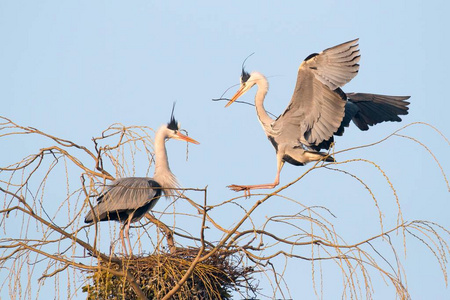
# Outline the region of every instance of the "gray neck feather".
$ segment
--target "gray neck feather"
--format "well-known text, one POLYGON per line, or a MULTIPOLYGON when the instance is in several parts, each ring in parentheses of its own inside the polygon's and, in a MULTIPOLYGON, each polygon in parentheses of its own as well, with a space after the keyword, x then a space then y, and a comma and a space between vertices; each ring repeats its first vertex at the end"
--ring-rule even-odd
POLYGON ((252 75, 254 81, 258 88, 257 92, 255 96, 255 105, 257 113, 258 118, 265 132, 271 132, 271 125, 274 121, 267 113, 263 105, 265 97, 268 91, 269 85, 268 87, 268 82, 264 75, 255 71, 252 75))
POLYGON ((167 128, 163 125, 156 133, 154 146, 155 148, 155 164, 154 179, 162 186, 165 197, 172 197, 173 200, 177 194, 177 190, 180 186, 175 176, 171 171, 169 166, 165 143, 167 136, 167 128))

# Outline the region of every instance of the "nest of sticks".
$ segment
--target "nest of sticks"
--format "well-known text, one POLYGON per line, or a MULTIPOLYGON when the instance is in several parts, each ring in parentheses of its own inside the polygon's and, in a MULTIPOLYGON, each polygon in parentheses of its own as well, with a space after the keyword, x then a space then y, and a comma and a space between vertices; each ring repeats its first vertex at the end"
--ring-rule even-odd
MULTIPOLYGON (((250 267, 242 267, 242 257, 239 253, 225 250, 216 252, 206 260, 197 264, 191 275, 171 299, 232 299, 232 291, 242 288, 253 290, 257 288, 252 285, 255 281, 252 276, 256 271, 250 267)), ((198 248, 179 248, 173 253, 162 253, 141 257, 124 258, 121 262, 123 269, 129 271, 148 299, 160 299, 172 289, 183 276, 191 265, 199 250, 198 248)), ((137 299, 136 294, 125 277, 115 275, 105 269, 121 270, 121 266, 116 262, 109 262, 99 261, 99 269, 90 276, 91 283, 83 287, 83 291, 88 294, 87 299, 137 299)))

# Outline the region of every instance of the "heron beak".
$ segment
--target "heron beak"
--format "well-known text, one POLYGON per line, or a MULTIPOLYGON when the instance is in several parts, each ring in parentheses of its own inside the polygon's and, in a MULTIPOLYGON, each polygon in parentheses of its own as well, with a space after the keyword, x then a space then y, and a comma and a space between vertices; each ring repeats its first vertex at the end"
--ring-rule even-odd
POLYGON ((177 132, 174 138, 195 144, 200 144, 200 143, 193 139, 179 132, 177 132))
POLYGON ((231 104, 246 92, 246 85, 241 85, 241 87, 239 89, 235 94, 225 106, 226 107, 230 106, 231 104))

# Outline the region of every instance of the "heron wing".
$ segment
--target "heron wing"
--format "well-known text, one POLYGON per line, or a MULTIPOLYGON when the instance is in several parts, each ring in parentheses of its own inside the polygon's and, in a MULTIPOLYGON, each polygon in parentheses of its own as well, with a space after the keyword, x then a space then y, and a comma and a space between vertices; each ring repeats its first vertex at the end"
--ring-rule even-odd
MULTIPOLYGON (((153 201, 152 205, 147 209, 150 209, 154 206, 161 195, 161 188, 159 184, 151 178, 143 177, 129 177, 125 178, 121 178, 114 181, 108 186, 108 190, 98 198, 98 204, 94 207, 93 211, 100 221, 101 220, 111 213, 118 212, 118 213, 128 211, 132 212, 148 204, 153 201)), ((92 210, 86 217, 84 221, 88 222, 93 220, 92 210)))
MULTIPOLYGON (((333 134, 337 136, 342 136, 346 127, 349 127, 351 120, 361 130, 365 131, 369 129, 369 127, 382 122, 391 121, 399 122, 402 120, 399 115, 407 115, 409 102, 405 101, 411 97, 409 96, 393 96, 364 93, 347 93, 346 95, 348 100, 345 105, 345 115, 338 130, 333 134)), ((328 149, 333 141, 333 136, 329 139, 315 146, 310 146, 311 149, 318 151, 322 149, 328 149)))
POLYGON ((410 96, 393 96, 363 93, 347 93, 349 104, 355 105, 358 109, 356 113, 352 116, 352 120, 359 129, 364 131, 369 129, 369 127, 382 122, 389 121, 393 121, 398 122, 402 120, 399 116, 408 114, 408 106, 410 103, 404 100, 410 99, 410 96))
POLYGON ((358 62, 360 58, 357 39, 350 41, 325 50, 318 54, 313 54, 307 57, 302 63, 299 68, 296 86, 290 103, 286 110, 273 124, 274 129, 279 131, 283 134, 296 135, 299 141, 307 145, 318 145, 322 142, 330 139, 340 126, 345 114, 346 95, 338 88, 344 85, 357 75, 359 68, 358 62))

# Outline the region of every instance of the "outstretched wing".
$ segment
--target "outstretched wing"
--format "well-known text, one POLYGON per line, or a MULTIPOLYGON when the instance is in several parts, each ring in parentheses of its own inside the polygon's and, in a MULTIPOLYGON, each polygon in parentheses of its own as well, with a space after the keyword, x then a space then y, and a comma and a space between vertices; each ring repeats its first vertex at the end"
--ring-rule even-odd
POLYGON ((358 39, 350 41, 325 50, 318 54, 316 53, 309 56, 303 61, 299 68, 297 82, 290 104, 282 115, 274 122, 273 126, 274 130, 279 131, 281 135, 289 135, 287 138, 291 140, 295 138, 307 146, 311 146, 318 145, 322 142, 330 139, 340 126, 345 114, 346 95, 339 88, 347 83, 356 76, 359 69, 358 63, 360 59, 359 51, 357 43, 358 39))
MULTIPOLYGON (((410 96, 393 96, 365 93, 347 93, 346 95, 348 100, 345 106, 345 115, 338 130, 333 134, 337 136, 342 136, 346 127, 349 127, 351 120, 361 130, 365 131, 369 129, 369 127, 382 122, 389 121, 399 122, 402 120, 399 116, 408 114, 408 106, 410 103, 406 100, 410 98, 410 96)), ((322 149, 328 149, 333 141, 333 136, 328 140, 324 141, 318 145, 310 146, 311 149, 318 151, 322 149)))
POLYGON ((348 101, 346 108, 346 115, 347 113, 347 106, 356 106, 358 109, 349 109, 349 111, 356 111, 351 117, 352 120, 359 129, 364 131, 369 129, 369 127, 382 122, 391 121, 399 122, 402 120, 399 115, 408 115, 408 106, 410 103, 406 100, 410 98, 410 96, 393 96, 363 93, 347 93, 348 101))
MULTIPOLYGON (((141 177, 128 177, 126 178, 121 178, 114 181, 108 186, 108 190, 99 197, 97 205, 92 209, 96 216, 100 221, 109 216, 111 220, 120 215, 121 212, 132 212, 149 204, 149 202, 153 201, 152 205, 147 208, 150 209, 154 206, 161 195, 162 190, 159 184, 151 178, 141 177)), ((85 222, 92 222, 94 218, 91 210, 85 218, 85 222)))

